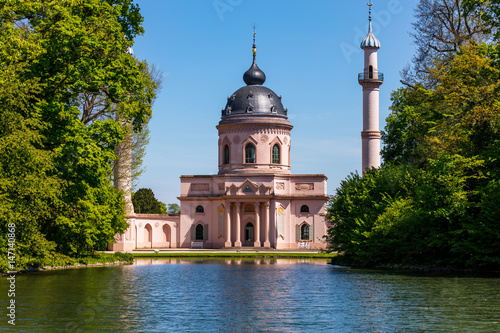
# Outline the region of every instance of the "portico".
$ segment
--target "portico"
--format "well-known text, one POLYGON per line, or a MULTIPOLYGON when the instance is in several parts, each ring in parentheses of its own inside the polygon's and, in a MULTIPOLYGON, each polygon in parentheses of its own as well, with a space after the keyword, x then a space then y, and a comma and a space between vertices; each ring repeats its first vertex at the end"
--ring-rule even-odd
POLYGON ((246 200, 242 200, 236 196, 231 198, 225 198, 226 215, 224 236, 225 240, 224 247, 237 247, 248 246, 269 248, 271 246, 269 233, 270 229, 269 225, 270 221, 270 197, 264 198, 246 200), (249 239, 245 228, 248 223, 252 224, 254 229, 252 240, 252 245, 244 243, 249 239), (252 211, 246 211, 244 207, 253 206, 252 211), (253 217, 252 222, 246 222, 249 216, 253 217), (263 242, 261 242, 260 234, 263 234, 263 242), (231 232, 234 227, 235 233, 231 232))

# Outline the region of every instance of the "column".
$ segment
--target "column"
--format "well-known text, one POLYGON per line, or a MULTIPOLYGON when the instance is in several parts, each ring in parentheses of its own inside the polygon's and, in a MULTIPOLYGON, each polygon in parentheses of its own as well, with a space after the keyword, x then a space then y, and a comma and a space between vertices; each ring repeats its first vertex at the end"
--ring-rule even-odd
POLYGON ((230 211, 230 207, 231 203, 228 201, 226 201, 226 208, 225 206, 226 212, 226 227, 225 242, 224 247, 230 247, 232 246, 231 237, 231 230, 230 211))
POLYGON ((268 201, 266 202, 265 203, 265 214, 264 218, 265 224, 265 236, 264 247, 268 248, 269 247, 271 246, 269 239, 269 222, 270 214, 269 216, 270 210, 270 202, 268 201))
POLYGON ((260 202, 256 202, 255 205, 256 216, 255 229, 255 236, 254 247, 259 247, 261 246, 260 237, 260 202))
POLYGON ((241 237, 241 204, 240 202, 236 202, 235 204, 236 214, 236 240, 234 244, 235 247, 240 247, 242 246, 241 237))

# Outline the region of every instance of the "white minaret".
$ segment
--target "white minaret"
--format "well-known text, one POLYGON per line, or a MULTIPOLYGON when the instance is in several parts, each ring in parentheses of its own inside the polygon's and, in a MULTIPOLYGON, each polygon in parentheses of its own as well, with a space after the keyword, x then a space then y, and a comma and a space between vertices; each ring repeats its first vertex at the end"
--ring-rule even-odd
POLYGON ((377 59, 377 51, 381 46, 380 42, 374 35, 372 31, 371 18, 371 3, 369 5, 369 30, 367 35, 361 43, 361 47, 364 51, 364 71, 358 75, 358 80, 363 89, 363 131, 361 132, 362 142, 362 173, 364 174, 366 169, 371 167, 380 168, 380 142, 379 119, 379 88, 383 81, 383 74, 378 72, 377 59))

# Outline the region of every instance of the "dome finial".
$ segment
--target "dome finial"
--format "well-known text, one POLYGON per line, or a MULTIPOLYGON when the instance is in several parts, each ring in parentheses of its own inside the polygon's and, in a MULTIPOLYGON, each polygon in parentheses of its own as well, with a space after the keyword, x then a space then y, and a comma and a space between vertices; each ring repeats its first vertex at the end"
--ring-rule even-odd
POLYGON ((252 66, 245 72, 243 78, 244 82, 248 85, 261 85, 265 82, 266 78, 264 72, 260 70, 256 63, 256 52, 257 54, 255 38, 256 32, 256 27, 254 24, 253 29, 253 44, 252 48, 253 60, 252 66))
POLYGON ((367 4, 369 8, 369 29, 370 33, 372 31, 372 27, 371 23, 372 19, 371 12, 371 7, 373 4, 373 2, 369 3, 367 3, 367 4))
POLYGON ((380 48, 381 46, 380 42, 374 35, 372 29, 372 22, 371 7, 373 4, 373 2, 369 3, 367 3, 367 4, 369 8, 369 28, 367 36, 364 39, 361 43, 361 48, 380 48))
POLYGON ((256 45, 255 38, 256 40, 255 34, 256 36, 256 26, 254 23, 253 28, 253 50, 252 48, 253 58, 255 62, 256 52, 257 54, 256 45))

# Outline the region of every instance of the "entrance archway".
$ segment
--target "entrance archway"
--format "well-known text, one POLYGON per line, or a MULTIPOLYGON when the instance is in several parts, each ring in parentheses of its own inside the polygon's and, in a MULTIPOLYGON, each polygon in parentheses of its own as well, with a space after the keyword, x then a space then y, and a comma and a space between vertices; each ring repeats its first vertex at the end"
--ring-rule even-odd
POLYGON ((250 222, 245 225, 245 229, 244 233, 245 239, 244 245, 247 246, 253 246, 254 244, 255 239, 254 230, 254 225, 250 222))

